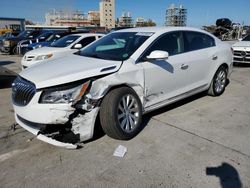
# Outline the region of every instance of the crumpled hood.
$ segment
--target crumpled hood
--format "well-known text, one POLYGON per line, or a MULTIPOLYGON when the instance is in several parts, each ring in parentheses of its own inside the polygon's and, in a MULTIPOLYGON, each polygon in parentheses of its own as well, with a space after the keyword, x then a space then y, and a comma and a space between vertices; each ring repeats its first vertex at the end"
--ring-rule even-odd
POLYGON ((26 69, 20 73, 20 76, 34 83, 37 89, 54 86, 72 82, 87 78, 115 72, 118 71, 122 63, 121 61, 117 61, 105 60, 95 58, 91 58, 73 54, 66 57, 55 59, 57 60, 42 63, 38 63, 38 64, 26 69))
POLYGON ((236 43, 232 46, 235 47, 250 47, 250 41, 241 41, 236 43))

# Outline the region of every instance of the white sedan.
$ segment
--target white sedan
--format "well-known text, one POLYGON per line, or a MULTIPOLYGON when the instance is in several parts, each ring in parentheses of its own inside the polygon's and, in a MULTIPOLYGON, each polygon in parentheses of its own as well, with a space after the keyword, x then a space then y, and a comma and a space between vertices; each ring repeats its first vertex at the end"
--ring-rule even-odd
POLYGON ((13 83, 12 90, 12 98, 16 122, 21 126, 35 135, 41 140, 57 146, 69 148, 77 148, 77 143, 90 139, 94 133, 97 118, 105 132, 111 138, 126 140, 131 139, 139 133, 143 127, 142 120, 142 115, 149 112, 205 90, 211 96, 220 96, 225 90, 232 67, 233 54, 230 46, 204 31, 197 29, 185 27, 167 27, 161 28, 153 27, 151 28, 136 28, 116 31, 102 38, 83 49, 77 54, 72 54, 51 62, 42 63, 24 70, 13 83))
POLYGON ((247 36, 242 40, 238 42, 233 45, 234 55, 234 61, 235 65, 239 64, 240 63, 248 63, 249 65, 250 61, 250 35, 247 36))
POLYGON ((21 61, 22 68, 24 69, 38 63, 47 61, 51 61, 57 58, 66 56, 70 54, 74 53, 78 51, 82 48, 86 46, 104 36, 103 34, 83 33, 80 33, 76 34, 68 35, 51 44, 51 46, 49 47, 45 47, 33 50, 25 54, 21 61))

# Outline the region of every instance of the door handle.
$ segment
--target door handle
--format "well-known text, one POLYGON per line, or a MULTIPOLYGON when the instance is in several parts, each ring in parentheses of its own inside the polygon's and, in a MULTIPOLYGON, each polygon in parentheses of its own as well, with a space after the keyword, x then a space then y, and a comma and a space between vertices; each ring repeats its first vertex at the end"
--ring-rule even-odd
POLYGON ((188 69, 189 65, 185 64, 183 64, 179 67, 183 70, 184 70, 188 69))
POLYGON ((212 60, 217 60, 218 58, 218 56, 217 55, 213 55, 212 58, 212 60))

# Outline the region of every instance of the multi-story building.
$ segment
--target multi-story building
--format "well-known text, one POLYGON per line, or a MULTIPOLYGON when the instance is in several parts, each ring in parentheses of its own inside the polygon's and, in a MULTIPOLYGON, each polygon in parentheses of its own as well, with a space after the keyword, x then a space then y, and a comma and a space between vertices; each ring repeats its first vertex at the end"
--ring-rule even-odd
POLYGON ((101 27, 105 27, 109 29, 114 28, 115 26, 115 0, 101 0, 100 3, 100 25, 101 27))
POLYGON ((88 14, 88 19, 91 23, 91 24, 96 26, 100 26, 100 12, 98 11, 89 11, 88 14))
POLYGON ((46 25, 55 26, 70 26, 74 27, 83 26, 91 26, 91 22, 85 17, 83 12, 81 11, 57 11, 56 10, 46 13, 45 18, 46 16, 46 25))
POLYGON ((185 9, 183 5, 181 5, 178 7, 173 4, 172 4, 167 8, 166 13, 166 20, 165 25, 168 26, 186 26, 187 22, 187 9, 185 9))
POLYGON ((133 27, 133 22, 132 17, 130 12, 123 12, 121 18, 120 16, 118 26, 121 27, 133 27))
POLYGON ((138 27, 143 27, 145 22, 145 19, 142 17, 137 17, 136 20, 135 26, 138 27))

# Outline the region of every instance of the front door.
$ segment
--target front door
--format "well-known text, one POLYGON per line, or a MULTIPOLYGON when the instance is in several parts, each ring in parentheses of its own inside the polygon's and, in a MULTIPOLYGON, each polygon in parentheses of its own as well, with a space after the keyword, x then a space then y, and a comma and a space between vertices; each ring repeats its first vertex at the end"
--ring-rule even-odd
POLYGON ((144 83, 146 103, 144 107, 148 108, 159 105, 160 106, 165 100, 169 100, 174 97, 186 92, 187 84, 188 83, 187 78, 188 65, 184 62, 187 58, 184 53, 184 47, 183 36, 182 32, 172 32, 163 35, 156 40, 146 51, 143 55, 140 61, 143 67, 144 71, 144 83), (151 60, 153 61, 144 60, 151 52, 156 50, 160 50, 169 52, 169 58, 165 60, 151 60))

